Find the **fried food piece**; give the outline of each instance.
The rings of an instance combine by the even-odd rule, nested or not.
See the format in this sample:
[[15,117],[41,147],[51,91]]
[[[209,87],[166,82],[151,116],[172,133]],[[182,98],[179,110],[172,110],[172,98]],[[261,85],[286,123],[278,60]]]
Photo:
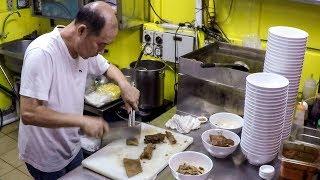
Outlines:
[[131,146],[138,146],[139,144],[138,139],[136,138],[132,138],[130,139],[126,139],[126,145]]
[[156,147],[156,145],[151,143],[148,143],[146,147],[145,146],[144,150],[140,156],[140,159],[146,159],[150,160],[152,157],[152,153],[153,151]]
[[177,142],[175,138],[171,132],[167,131],[165,131],[166,135],[166,136],[168,139],[171,145],[172,144],[176,144]]
[[144,141],[145,144],[152,143],[152,144],[156,144],[164,142],[164,138],[167,136],[165,134],[157,133],[158,134],[150,135],[146,135]]
[[210,135],[210,141],[212,145],[216,146],[225,147],[229,147],[234,145],[234,141],[230,139],[228,139],[221,135]]
[[180,165],[177,171],[179,173],[186,175],[199,175],[204,173],[204,168],[199,166],[200,167],[194,167],[196,166],[188,165],[187,163],[183,163],[185,164]]
[[140,159],[132,159],[124,158],[123,161],[126,172],[126,173],[129,178],[142,172],[142,168],[141,166]]

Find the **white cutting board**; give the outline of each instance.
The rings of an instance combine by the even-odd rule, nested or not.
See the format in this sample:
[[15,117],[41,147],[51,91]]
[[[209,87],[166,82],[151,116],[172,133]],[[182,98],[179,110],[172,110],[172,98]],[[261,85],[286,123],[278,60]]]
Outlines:
[[[139,146],[127,146],[125,140],[118,140],[111,143],[101,149],[87,158],[82,161],[82,165],[87,168],[100,174],[108,177],[114,179],[128,179],[125,170],[123,163],[123,158],[138,159],[143,150],[146,145],[144,142],[144,136],[157,133],[164,133],[165,129],[143,123],[142,122],[141,131],[141,136],[139,142]],[[188,136],[173,132],[172,132],[177,141],[175,145],[170,144],[167,138],[165,138],[165,143],[160,144],[156,144],[156,148],[153,152],[151,160],[141,160],[143,172],[134,176],[130,178],[130,180],[139,179],[139,180],[146,179],[154,179],[156,175],[164,169],[168,164],[169,158],[175,153],[183,151],[193,142],[193,138]]]

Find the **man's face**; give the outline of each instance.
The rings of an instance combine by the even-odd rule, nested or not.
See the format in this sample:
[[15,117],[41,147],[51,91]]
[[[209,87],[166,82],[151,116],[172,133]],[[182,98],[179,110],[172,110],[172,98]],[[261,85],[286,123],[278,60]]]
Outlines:
[[[80,56],[85,59],[90,58],[88,57],[93,57],[104,51],[106,45],[110,44],[115,38],[118,32],[118,28],[111,28],[107,26],[109,25],[105,25],[105,27],[103,28],[98,36],[94,34],[84,33],[82,36],[81,35],[77,44],[77,51],[79,55]],[[85,31],[88,32],[88,31],[89,30]]]

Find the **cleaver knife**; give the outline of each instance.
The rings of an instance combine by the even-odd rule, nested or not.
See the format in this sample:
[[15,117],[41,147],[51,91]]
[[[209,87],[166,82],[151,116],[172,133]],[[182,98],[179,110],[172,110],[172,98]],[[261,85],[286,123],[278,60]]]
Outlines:
[[128,125],[127,123],[123,122],[119,126],[112,128],[109,129],[109,132],[104,134],[101,140],[101,147],[103,147],[113,141],[121,139],[125,139],[140,138],[141,130],[141,123],[139,122],[134,122],[134,124],[132,124]]

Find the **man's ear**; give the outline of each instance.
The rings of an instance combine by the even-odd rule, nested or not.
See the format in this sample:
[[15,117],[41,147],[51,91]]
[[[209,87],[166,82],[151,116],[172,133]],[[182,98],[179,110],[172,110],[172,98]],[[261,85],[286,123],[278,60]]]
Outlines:
[[77,28],[77,34],[80,36],[86,36],[88,32],[88,29],[86,25],[82,24],[80,24]]

